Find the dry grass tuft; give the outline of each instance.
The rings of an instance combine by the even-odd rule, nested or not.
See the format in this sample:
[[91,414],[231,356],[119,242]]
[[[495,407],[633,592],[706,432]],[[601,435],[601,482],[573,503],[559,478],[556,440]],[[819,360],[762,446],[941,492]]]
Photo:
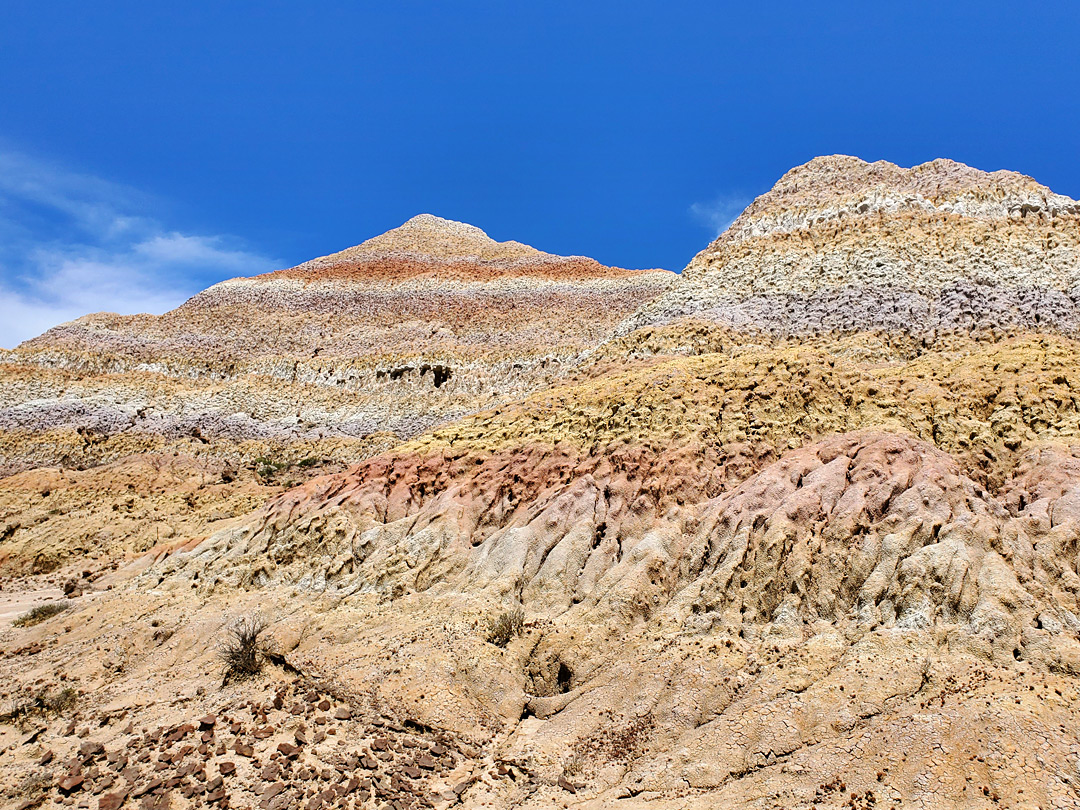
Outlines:
[[500,647],[505,647],[515,637],[522,634],[524,623],[524,612],[520,607],[501,613],[496,617],[489,620],[486,641]]
[[72,604],[68,601],[59,601],[36,606],[27,612],[15,619],[12,623],[14,627],[27,627],[35,625],[44,621],[67,610]]
[[264,618],[257,616],[249,616],[236,620],[228,629],[226,638],[219,648],[218,656],[224,667],[224,681],[254,677],[260,673],[267,658],[276,653],[276,647],[272,639],[262,638],[268,626]]

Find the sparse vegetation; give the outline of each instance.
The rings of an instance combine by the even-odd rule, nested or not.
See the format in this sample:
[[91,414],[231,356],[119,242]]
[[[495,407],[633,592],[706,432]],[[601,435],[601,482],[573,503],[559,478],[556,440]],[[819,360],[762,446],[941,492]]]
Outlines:
[[52,602],[36,606],[27,612],[15,619],[12,623],[14,627],[26,627],[33,626],[65,611],[71,606],[71,602],[66,601]]
[[173,636],[175,631],[171,629],[164,628],[160,628],[155,630],[152,636],[153,640],[158,644],[163,644]]
[[35,770],[22,779],[17,788],[17,794],[25,797],[29,804],[24,803],[22,807],[33,807],[43,803],[53,785],[54,779],[52,772],[44,770]]
[[8,711],[0,716],[0,722],[9,723],[21,723],[33,715],[54,716],[61,716],[73,708],[78,699],[78,694],[77,690],[69,686],[53,692],[46,686],[33,693],[19,695],[12,698]]
[[250,616],[236,620],[229,628],[226,639],[219,648],[219,656],[224,668],[224,682],[234,679],[248,678],[259,674],[266,660],[277,653],[273,640],[262,637],[268,627],[266,622],[261,616]]
[[524,625],[524,612],[520,607],[504,612],[489,620],[486,637],[487,641],[499,647],[505,647],[515,637],[521,635]]
[[72,687],[64,687],[54,694],[46,698],[45,703],[45,710],[49,713],[56,715],[62,715],[72,709],[77,701],[78,697],[78,691]]
[[275,460],[265,457],[261,457],[254,460],[255,473],[263,480],[271,480],[275,475],[289,466],[287,462]]
[[614,714],[608,713],[605,723],[592,734],[577,741],[572,748],[564,769],[568,775],[582,775],[595,772],[599,767],[611,763],[627,764],[641,754],[646,748],[655,726],[655,721],[651,712],[620,721]]
[[[282,472],[294,469],[301,470],[308,470],[323,463],[323,459],[314,457],[306,457],[295,462],[267,457],[258,457],[252,463],[253,469],[258,477],[264,481],[268,482],[273,480]],[[290,485],[294,482],[290,481]]]

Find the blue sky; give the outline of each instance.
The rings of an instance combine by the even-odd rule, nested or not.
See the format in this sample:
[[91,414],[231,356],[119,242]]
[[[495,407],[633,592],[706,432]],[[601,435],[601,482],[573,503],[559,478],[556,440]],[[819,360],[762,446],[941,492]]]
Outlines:
[[0,7],[0,347],[90,310],[163,311],[215,280],[289,265],[360,242],[422,211],[474,223],[499,240],[516,239],[552,252],[589,255],[611,265],[680,269],[742,207],[789,168],[820,154],[845,153],[909,165],[946,156],[986,169],[1010,168],[1032,175],[1060,193],[1080,198],[1080,47],[1080,4],[828,2],[390,2],[87,2],[6,0]]

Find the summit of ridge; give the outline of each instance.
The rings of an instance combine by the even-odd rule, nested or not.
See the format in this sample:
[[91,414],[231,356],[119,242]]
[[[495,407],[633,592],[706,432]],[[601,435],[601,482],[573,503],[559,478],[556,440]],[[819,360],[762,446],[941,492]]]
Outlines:
[[501,261],[552,256],[516,241],[498,242],[480,228],[470,224],[423,213],[413,217],[400,226],[367,240],[356,246],[334,254],[333,258],[346,259],[374,254],[412,254],[442,259],[470,259],[484,261]]
[[1072,333],[1080,328],[1080,203],[1014,171],[983,171],[952,160],[938,159],[908,168],[884,161],[870,163],[849,155],[820,156],[787,172],[686,266],[678,282],[618,328],[621,333],[691,315],[724,325],[789,334],[882,328],[917,334],[1021,327]]
[[[1080,209],[1074,200],[1055,193],[1029,176],[1011,170],[984,171],[950,159],[940,158],[907,168],[885,161],[869,162],[853,156],[837,154],[817,157],[786,172],[769,191],[756,199],[737,220],[749,220],[781,210],[787,211],[827,205],[852,196],[894,195],[894,205],[910,204],[917,201],[934,205],[946,205],[963,200],[970,207],[974,202],[996,203],[1001,207],[985,210],[987,215],[1018,209],[1026,202],[1039,201],[1046,210],[1077,213]],[[970,213],[962,207],[956,213]]]
[[491,281],[502,278],[519,277],[566,281],[637,276],[647,273],[671,275],[669,271],[631,270],[603,265],[594,259],[579,255],[563,256],[544,252],[517,241],[498,242],[474,225],[447,219],[424,213],[413,217],[400,226],[344,250],[305,262],[295,267],[268,274],[260,278],[298,278],[306,280],[344,280],[380,283],[422,279],[446,282],[473,281]]

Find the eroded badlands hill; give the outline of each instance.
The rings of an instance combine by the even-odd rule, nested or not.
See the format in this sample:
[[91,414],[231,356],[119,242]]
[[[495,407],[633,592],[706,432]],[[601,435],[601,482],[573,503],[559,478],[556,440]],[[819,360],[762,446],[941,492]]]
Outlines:
[[936,160],[907,170],[883,161],[868,163],[846,155],[817,158],[788,172],[685,268],[681,283],[630,319],[620,331],[692,314],[717,323],[781,334],[863,330],[881,328],[927,334],[940,330],[1021,328],[1075,333],[1080,326],[1080,204],[1012,171],[983,172],[949,160]]
[[212,444],[216,457],[250,459],[263,456],[355,458],[434,424],[534,389],[558,377],[564,363],[606,338],[614,324],[663,290],[674,277],[672,273],[629,271],[603,266],[590,259],[546,254],[516,242],[497,243],[477,228],[423,214],[394,230],[349,250],[264,276],[223,281],[162,316],[91,315],[53,329],[4,356],[0,427],[4,435],[0,471],[58,463],[75,466],[114,460],[134,452],[180,449],[193,454]]
[[[96,546],[139,552],[186,533],[178,527],[204,526],[249,510],[253,493],[267,497],[285,486],[357,461],[437,424],[551,384],[579,354],[603,341],[619,320],[667,287],[675,275],[666,271],[629,271],[604,266],[589,258],[553,256],[516,242],[498,243],[475,227],[424,215],[354,248],[264,276],[223,281],[162,316],[95,314],[55,328],[0,357],[0,474],[25,473],[0,490],[0,558],[49,570],[70,553],[90,553]],[[177,491],[186,489],[195,481],[187,507],[177,508]],[[41,467],[66,468],[69,472],[35,473]],[[162,468],[184,470],[183,475],[157,475]],[[114,505],[134,520],[116,521]]]
[[[101,476],[139,476],[142,510],[182,509],[184,520],[147,555],[123,567],[119,546],[86,538],[89,594],[54,619],[3,636],[8,696],[28,687],[50,701],[69,682],[87,693],[60,717],[30,713],[25,729],[1,725],[0,777],[16,799],[53,804],[112,793],[128,804],[278,808],[364,807],[801,808],[1078,807],[1080,795],[1080,339],[1054,302],[1072,302],[1079,222],[1076,204],[1012,173],[987,174],[942,160],[909,170],[834,156],[791,171],[661,293],[600,336],[578,337],[555,375],[268,500],[248,513],[200,524],[208,487],[187,474],[188,509],[166,503],[161,481],[187,473],[183,463],[151,476],[144,464],[82,471],[84,491]],[[394,284],[425,284],[427,270],[410,259],[419,222],[367,245],[262,279],[235,282],[241,293],[355,279],[392,254]],[[221,686],[216,644],[236,616],[264,615],[283,655],[258,678]],[[487,261],[508,269],[551,261],[513,243],[474,248],[472,230],[440,228],[440,251],[470,285]],[[25,506],[16,535],[47,547],[50,493]],[[524,626],[501,639],[489,632],[492,620],[520,609]],[[595,278],[613,284],[648,279],[594,267]],[[33,578],[3,585],[10,595],[33,588]],[[69,499],[75,489],[52,474],[50,486]],[[424,344],[471,350],[437,335]],[[3,483],[26,488],[30,471]],[[61,543],[77,524],[59,522]]]

